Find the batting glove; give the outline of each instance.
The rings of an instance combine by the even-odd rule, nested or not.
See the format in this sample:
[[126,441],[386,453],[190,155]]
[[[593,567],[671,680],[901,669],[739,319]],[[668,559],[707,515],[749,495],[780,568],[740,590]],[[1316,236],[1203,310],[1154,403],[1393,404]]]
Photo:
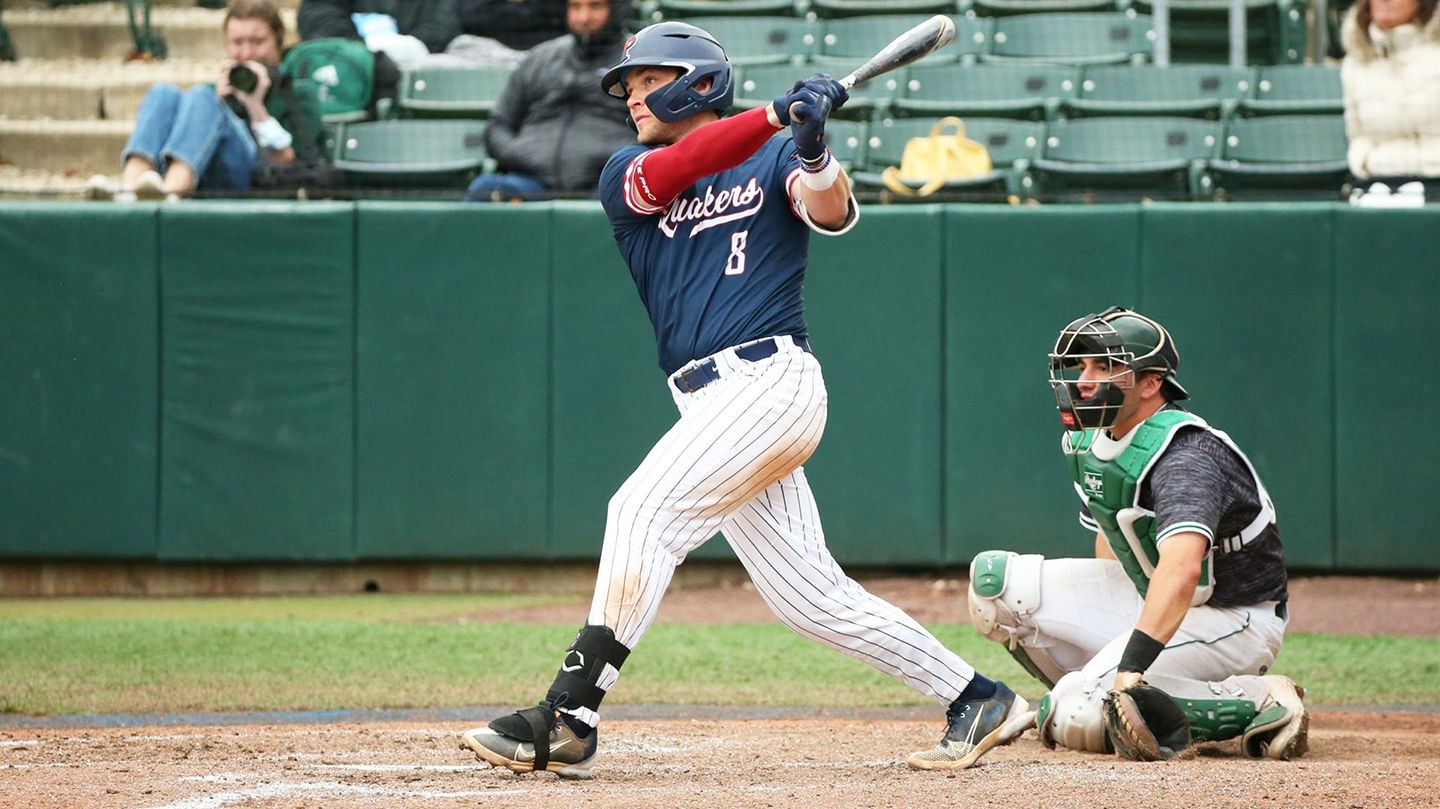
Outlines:
[[832,111],[841,109],[849,98],[848,91],[836,80],[826,73],[816,73],[801,84],[830,98]]
[[828,96],[818,93],[813,95],[813,100],[801,101],[795,108],[795,119],[791,122],[792,137],[796,145],[796,151],[802,159],[813,162],[823,157],[826,149],[824,141],[825,126],[831,110],[831,101]]
[[773,107],[781,126],[790,126],[795,122],[791,115],[791,107],[796,104],[816,104],[820,95],[829,99],[831,110],[838,109],[849,99],[848,93],[840,83],[824,73],[817,73],[805,80],[796,82],[789,93],[774,100]]

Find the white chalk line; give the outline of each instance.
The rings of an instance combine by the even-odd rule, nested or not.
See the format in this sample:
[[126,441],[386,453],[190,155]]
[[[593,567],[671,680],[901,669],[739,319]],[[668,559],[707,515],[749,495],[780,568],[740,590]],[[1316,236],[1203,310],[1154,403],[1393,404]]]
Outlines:
[[[317,795],[360,795],[393,799],[412,798],[429,800],[521,795],[533,793],[528,789],[488,789],[455,791],[421,790],[329,782],[268,783],[255,787],[199,796],[153,807],[148,809],[216,809],[244,802],[285,797],[297,793]],[[809,786],[793,785],[749,785],[741,786],[692,787],[683,789],[686,794],[714,794],[734,795],[738,793],[760,794],[782,792],[812,791],[827,788],[820,785]],[[676,788],[667,786],[637,787],[610,786],[606,789],[608,795],[663,793],[674,793]],[[253,776],[249,774],[225,773],[180,778],[179,781],[210,783],[227,783]]]

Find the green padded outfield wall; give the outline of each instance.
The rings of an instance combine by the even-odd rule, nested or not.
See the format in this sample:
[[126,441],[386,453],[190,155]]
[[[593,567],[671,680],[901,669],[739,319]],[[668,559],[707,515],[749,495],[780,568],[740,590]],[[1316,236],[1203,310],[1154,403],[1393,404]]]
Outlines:
[[0,424],[0,558],[155,558],[156,544],[158,345],[156,278],[157,220],[155,205],[105,206],[0,204]]
[[811,259],[804,290],[812,347],[823,367],[828,399],[827,431],[806,469],[819,508],[828,546],[836,557],[852,564],[927,564],[938,558],[941,550],[942,364],[941,352],[943,208],[929,205],[913,208],[876,206],[865,209],[855,229],[842,237],[811,236]]
[[551,252],[549,210],[483,205],[361,203],[358,220],[357,289],[356,529],[359,557],[380,559],[541,557],[546,553],[550,342],[548,324]]
[[1326,208],[1244,204],[1205,206],[1172,204],[1144,210],[1139,308],[1167,325],[1181,353],[1180,379],[1193,398],[1185,405],[1231,435],[1254,463],[1274,501],[1287,564],[1315,568],[1329,568],[1335,563],[1332,480],[1334,433],[1332,332],[1334,315],[1333,215]]
[[1337,290],[1335,341],[1336,441],[1335,465],[1338,548],[1336,563],[1341,569],[1434,570],[1440,567],[1440,543],[1436,542],[1435,496],[1440,477],[1440,437],[1431,418],[1440,402],[1440,377],[1435,369],[1436,324],[1440,314],[1440,205],[1417,211],[1354,211],[1338,217],[1336,261],[1342,269]]
[[1078,503],[1060,451],[1061,429],[1048,379],[1047,355],[1059,330],[1074,317],[1137,297],[1140,211],[1134,206],[1085,206],[1054,208],[951,207],[947,211],[945,239],[945,489],[946,515],[944,561],[963,562],[988,549],[1014,549],[1054,556],[1093,555],[1093,539],[1076,522]]
[[[571,202],[501,207],[380,203],[196,203],[177,206],[0,205],[0,558],[322,561],[365,559],[595,559],[609,497],[676,417],[643,310],[597,204]],[[807,297],[815,346],[832,395],[828,433],[808,467],[836,557],[848,564],[958,563],[989,547],[1015,547],[1050,554],[1090,553],[1064,473],[1044,357],[1058,328],[1072,317],[1119,301],[1160,317],[1175,331],[1195,409],[1235,436],[1255,460],[1275,496],[1290,564],[1310,569],[1440,570],[1440,552],[1429,538],[1428,495],[1437,476],[1440,441],[1423,417],[1439,386],[1423,355],[1440,302],[1439,211],[1361,211],[1341,205],[1156,205],[1098,206],[870,206],[854,234],[815,241]],[[711,542],[697,556],[729,556],[723,542]]]
[[[620,257],[607,219],[598,204],[564,201],[553,205],[553,227],[547,240],[552,252],[553,302],[551,322],[553,354],[549,461],[553,478],[548,512],[552,531],[551,558],[599,559],[608,500],[678,416],[663,373],[659,368],[652,329],[627,268]],[[696,558],[729,552],[717,538],[701,548]]]
[[160,558],[170,560],[354,560],[354,321],[355,209],[350,204],[197,204],[164,206],[160,220],[162,355]]

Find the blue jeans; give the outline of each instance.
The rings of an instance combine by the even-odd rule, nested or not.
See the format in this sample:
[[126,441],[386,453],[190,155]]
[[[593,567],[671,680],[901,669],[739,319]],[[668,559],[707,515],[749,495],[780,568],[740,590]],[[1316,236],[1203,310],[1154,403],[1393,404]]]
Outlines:
[[525,195],[530,196],[542,194],[548,191],[548,187],[532,176],[515,173],[508,174],[482,175],[477,177],[468,188],[464,198],[465,201],[486,202],[494,201],[497,192],[502,202],[513,195]]
[[247,123],[237,115],[208,86],[198,86],[182,92],[172,84],[157,84],[150,88],[140,105],[135,129],[122,155],[122,162],[132,156],[140,156],[150,161],[163,176],[170,161],[178,160],[190,166],[197,179],[197,188],[244,190],[251,186],[251,173],[257,162],[258,147],[252,137]]

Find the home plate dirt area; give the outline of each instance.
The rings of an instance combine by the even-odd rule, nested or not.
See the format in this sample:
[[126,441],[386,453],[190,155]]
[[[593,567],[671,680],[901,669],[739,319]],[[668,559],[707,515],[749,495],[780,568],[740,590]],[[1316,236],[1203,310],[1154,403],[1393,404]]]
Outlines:
[[219,809],[223,807],[665,807],[1094,807],[1435,807],[1440,798],[1440,712],[1317,712],[1312,720],[1310,754],[1289,763],[1244,759],[1233,742],[1201,746],[1192,757],[1161,763],[1133,763],[1110,756],[1045,749],[1032,734],[996,750],[973,769],[952,774],[910,771],[902,762],[906,752],[934,745],[941,721],[816,718],[745,720],[609,721],[601,727],[601,755],[593,780],[568,782],[549,774],[518,775],[489,767],[456,746],[466,723],[402,723],[84,730],[19,728],[0,731],[0,804],[7,807]]

